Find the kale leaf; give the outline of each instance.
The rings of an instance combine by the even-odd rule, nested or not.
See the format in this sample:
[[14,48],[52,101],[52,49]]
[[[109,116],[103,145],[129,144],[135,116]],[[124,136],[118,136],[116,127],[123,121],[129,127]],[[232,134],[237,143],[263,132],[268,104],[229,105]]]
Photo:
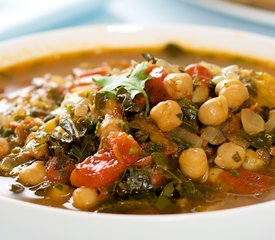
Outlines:
[[[198,200],[200,200],[209,197],[210,189],[199,183],[196,183],[188,179],[184,176],[179,168],[174,168],[171,164],[168,158],[164,155],[160,153],[153,153],[152,156],[157,168],[163,170],[165,174],[165,175],[170,181],[163,189],[160,195],[160,196],[162,200],[164,195],[166,198],[170,198],[174,197],[174,195],[170,193],[174,192],[172,193],[178,192],[176,193],[180,195],[180,197],[185,197],[189,199]],[[169,186],[168,190],[166,187]],[[173,192],[172,189],[172,185],[173,187]]]
[[111,192],[114,197],[120,199],[134,199],[145,198],[143,197],[153,191],[153,187],[151,183],[150,172],[150,168],[144,168],[128,167],[130,168],[126,169],[120,180],[112,185],[111,188]]

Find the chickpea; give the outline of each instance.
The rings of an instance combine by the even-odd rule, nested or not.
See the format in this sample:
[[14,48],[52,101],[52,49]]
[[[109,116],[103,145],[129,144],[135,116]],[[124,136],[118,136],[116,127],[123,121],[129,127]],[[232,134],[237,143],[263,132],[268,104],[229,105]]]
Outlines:
[[10,150],[10,146],[9,143],[6,138],[1,138],[0,136],[0,157],[3,157],[8,154]]
[[218,147],[217,154],[217,155],[214,161],[217,165],[218,166],[225,169],[235,169],[239,168],[242,164],[245,158],[245,149],[236,144],[231,142],[227,142]]
[[212,183],[214,184],[218,182],[218,178],[220,173],[224,171],[223,169],[215,167],[213,167],[209,169],[209,172],[207,182]]
[[161,130],[165,132],[171,131],[173,129],[181,125],[182,123],[182,113],[181,108],[178,103],[172,100],[166,100],[168,101],[163,101],[159,103],[154,107],[151,109],[150,114],[151,117]]
[[83,186],[79,188],[77,188],[73,193],[73,197],[72,195],[73,201],[73,205],[77,208],[81,209],[82,210],[89,210],[96,206],[96,205],[98,202],[98,194],[96,189],[94,188],[90,188]]
[[166,90],[170,97],[175,100],[178,99],[186,97],[188,98],[188,97],[192,96],[193,88],[193,84],[192,79],[189,74],[185,73],[169,73],[165,78],[163,83]]
[[220,92],[219,95],[224,95],[227,100],[229,109],[230,108],[236,108],[242,105],[244,101],[245,101],[249,98],[249,94],[247,88],[243,85],[233,85],[227,88],[223,88]]
[[203,85],[200,85],[196,87],[192,97],[192,102],[198,103],[202,103],[202,102],[206,101],[207,97],[208,99],[209,94],[209,90],[207,86]]
[[67,185],[59,183],[51,187],[47,195],[50,199],[57,201],[63,202],[67,201],[70,197],[72,192],[71,188]]
[[217,75],[213,77],[211,81],[212,83],[217,84],[222,81],[225,80],[225,77],[221,75]]
[[19,173],[19,182],[26,186],[33,186],[38,184],[44,181],[46,176],[44,162],[40,161],[37,161],[22,169]]
[[242,85],[242,82],[240,80],[232,79],[223,79],[222,81],[218,82],[215,88],[215,93],[218,95],[223,88],[227,88],[233,85]]
[[224,122],[227,119],[228,115],[228,107],[226,98],[224,96],[220,96],[215,98],[210,99],[203,103],[199,109],[198,113],[198,117],[201,122],[206,125],[211,125],[215,126],[220,124]]
[[257,113],[247,108],[248,109],[242,109],[241,112],[241,121],[245,132],[250,135],[253,135],[261,132],[264,131],[265,127],[265,123],[262,117]]
[[249,98],[249,93],[247,89],[240,80],[223,80],[216,85],[215,91],[219,96],[222,95],[226,98],[228,105],[229,108],[236,108],[243,104],[243,102]]
[[253,171],[257,171],[262,169],[265,165],[265,163],[264,159],[260,158],[258,154],[254,151],[251,149],[247,149],[246,152],[246,156],[244,161],[242,165],[243,168],[247,170]]
[[180,168],[184,175],[191,178],[193,180],[198,180],[202,182],[206,181],[208,176],[208,170],[209,168],[206,154],[202,148],[190,148],[188,149],[183,151],[180,156],[179,158],[179,162]]

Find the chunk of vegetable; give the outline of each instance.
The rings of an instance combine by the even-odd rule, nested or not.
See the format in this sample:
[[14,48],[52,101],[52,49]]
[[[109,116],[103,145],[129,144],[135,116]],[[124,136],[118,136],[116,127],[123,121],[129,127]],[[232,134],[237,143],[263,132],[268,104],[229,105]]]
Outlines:
[[191,76],[193,80],[198,81],[208,86],[210,85],[210,80],[212,77],[212,73],[204,66],[200,64],[190,64],[192,65],[188,65],[185,69],[185,72],[189,74]]
[[55,156],[48,161],[47,169],[46,167],[46,173],[47,179],[54,183],[65,183],[69,182],[70,175],[75,166],[69,159],[62,159]]
[[164,85],[164,80],[167,75],[167,72],[161,67],[157,67],[153,66],[151,71],[149,70],[147,70],[147,71],[151,77],[152,78],[148,80],[145,85],[145,90],[147,93],[149,97],[150,102],[154,105],[155,105],[161,101],[169,99],[169,95]]
[[246,156],[244,162],[242,163],[242,167],[247,170],[254,171],[258,171],[262,169],[266,164],[265,160],[261,158],[260,157],[255,151],[251,149],[247,149],[246,152]]
[[265,175],[260,174],[255,172],[244,170],[234,170],[234,173],[230,171],[224,171],[219,174],[219,177],[221,181],[227,184],[231,187],[233,192],[241,194],[261,194],[266,191],[269,190],[272,185],[273,178]]
[[244,131],[250,135],[258,134],[259,133],[263,131],[264,131],[265,125],[265,123],[262,117],[257,113],[247,108],[241,110],[241,120]]
[[84,186],[92,188],[95,188],[109,185],[117,179],[123,172],[126,168],[134,164],[138,160],[140,155],[141,149],[137,142],[133,138],[132,136],[127,134],[123,132],[112,132],[107,136],[106,147],[102,149],[92,156],[87,157],[83,162],[79,163],[73,171],[70,178],[72,184],[79,187]]

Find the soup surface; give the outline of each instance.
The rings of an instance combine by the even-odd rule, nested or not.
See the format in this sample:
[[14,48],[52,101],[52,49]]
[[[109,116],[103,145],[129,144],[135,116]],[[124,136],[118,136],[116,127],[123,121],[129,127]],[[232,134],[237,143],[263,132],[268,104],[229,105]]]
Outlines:
[[1,87],[0,106],[0,194],[12,198],[49,206],[98,212],[144,214],[184,213],[215,210],[248,205],[275,199],[274,181],[275,173],[275,109],[275,68],[274,64],[214,53],[193,52],[181,49],[173,44],[168,44],[164,49],[106,50],[64,55],[35,60],[0,70]]

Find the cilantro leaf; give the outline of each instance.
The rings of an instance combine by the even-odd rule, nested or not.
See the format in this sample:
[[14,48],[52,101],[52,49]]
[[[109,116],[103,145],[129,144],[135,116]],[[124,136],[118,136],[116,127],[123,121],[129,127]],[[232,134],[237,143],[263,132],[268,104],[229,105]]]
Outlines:
[[149,111],[149,103],[148,96],[145,90],[144,91],[146,81],[150,79],[149,75],[145,74],[145,70],[148,69],[148,63],[144,62],[135,66],[135,67],[131,73],[124,73],[120,75],[114,76],[105,76],[93,78],[94,83],[98,86],[103,87],[97,92],[105,94],[107,97],[111,99],[115,99],[118,89],[122,87],[127,90],[130,94],[130,95],[133,100],[135,96],[140,93],[144,96],[145,102],[146,104],[145,115],[147,115]]

